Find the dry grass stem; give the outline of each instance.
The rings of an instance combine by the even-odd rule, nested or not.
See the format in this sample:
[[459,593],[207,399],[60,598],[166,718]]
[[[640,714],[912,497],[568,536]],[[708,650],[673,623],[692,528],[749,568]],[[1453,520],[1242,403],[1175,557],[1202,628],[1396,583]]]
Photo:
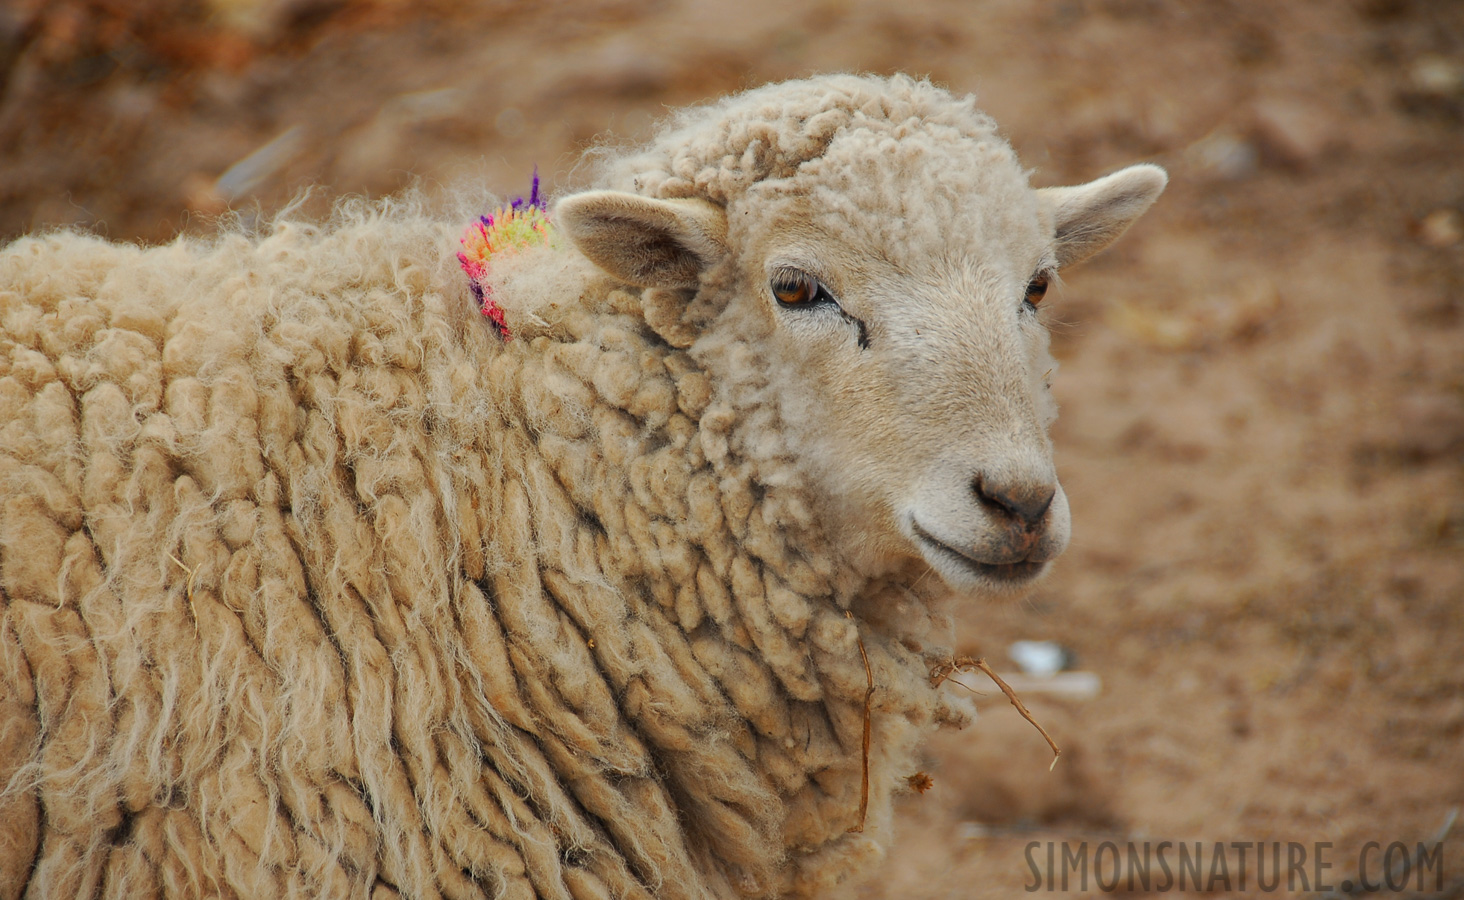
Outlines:
[[1013,690],[986,662],[984,658],[961,657],[937,666],[931,675],[932,684],[938,686],[956,672],[978,669],[984,673],[998,686],[1021,715],[1036,728],[1048,744],[1054,755],[1048,770],[1053,769],[1061,753],[1060,748],[1042,726],[1038,723]]

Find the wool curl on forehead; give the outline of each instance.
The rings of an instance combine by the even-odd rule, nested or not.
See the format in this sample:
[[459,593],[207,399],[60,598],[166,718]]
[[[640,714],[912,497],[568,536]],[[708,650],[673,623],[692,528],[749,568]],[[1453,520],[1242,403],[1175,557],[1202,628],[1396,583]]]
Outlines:
[[760,181],[794,176],[805,163],[820,159],[837,136],[857,129],[878,136],[901,137],[913,127],[942,126],[969,140],[1001,143],[994,121],[976,108],[973,95],[957,97],[927,81],[899,75],[884,80],[844,75],[768,86],[679,112],[664,123],[645,149],[602,162],[598,183],[658,198],[702,197],[722,205]]

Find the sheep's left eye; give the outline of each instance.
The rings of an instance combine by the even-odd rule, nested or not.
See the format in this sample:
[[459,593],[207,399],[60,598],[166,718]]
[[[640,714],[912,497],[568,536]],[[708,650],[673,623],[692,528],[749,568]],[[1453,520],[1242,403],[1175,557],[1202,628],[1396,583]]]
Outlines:
[[772,292],[779,303],[785,306],[804,306],[812,304],[820,298],[821,286],[817,279],[805,273],[785,273],[773,278],[770,285]]
[[1035,309],[1040,304],[1048,289],[1048,277],[1044,275],[1038,275],[1027,285],[1024,302]]

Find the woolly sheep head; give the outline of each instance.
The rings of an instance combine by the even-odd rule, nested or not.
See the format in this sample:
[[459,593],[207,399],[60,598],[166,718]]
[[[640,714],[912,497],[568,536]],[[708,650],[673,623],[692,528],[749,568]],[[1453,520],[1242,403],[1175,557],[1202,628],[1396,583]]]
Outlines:
[[1069,508],[1054,467],[1048,429],[1056,414],[1048,383],[1054,367],[1038,308],[1057,271],[1087,258],[1117,239],[1163,190],[1167,175],[1153,165],[1136,165],[1081,186],[1034,190],[1010,147],[972,102],[911,78],[832,77],[770,86],[686,114],[642,153],[619,161],[607,180],[623,190],[594,190],[566,197],[557,205],[556,218],[581,252],[612,276],[646,289],[647,308],[675,305],[693,355],[747,361],[748,354],[717,354],[729,345],[751,346],[784,428],[783,443],[812,478],[825,527],[859,569],[876,576],[924,562],[957,590],[1003,596],[1031,584],[1066,546],[1070,532]]

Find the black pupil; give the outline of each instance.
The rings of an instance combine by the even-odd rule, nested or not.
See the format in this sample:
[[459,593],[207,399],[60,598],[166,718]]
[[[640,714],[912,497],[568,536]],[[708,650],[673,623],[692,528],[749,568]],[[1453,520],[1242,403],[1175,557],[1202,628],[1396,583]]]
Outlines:
[[1035,305],[1042,299],[1046,292],[1048,287],[1047,280],[1044,278],[1035,279],[1028,285],[1026,293],[1026,301]]

